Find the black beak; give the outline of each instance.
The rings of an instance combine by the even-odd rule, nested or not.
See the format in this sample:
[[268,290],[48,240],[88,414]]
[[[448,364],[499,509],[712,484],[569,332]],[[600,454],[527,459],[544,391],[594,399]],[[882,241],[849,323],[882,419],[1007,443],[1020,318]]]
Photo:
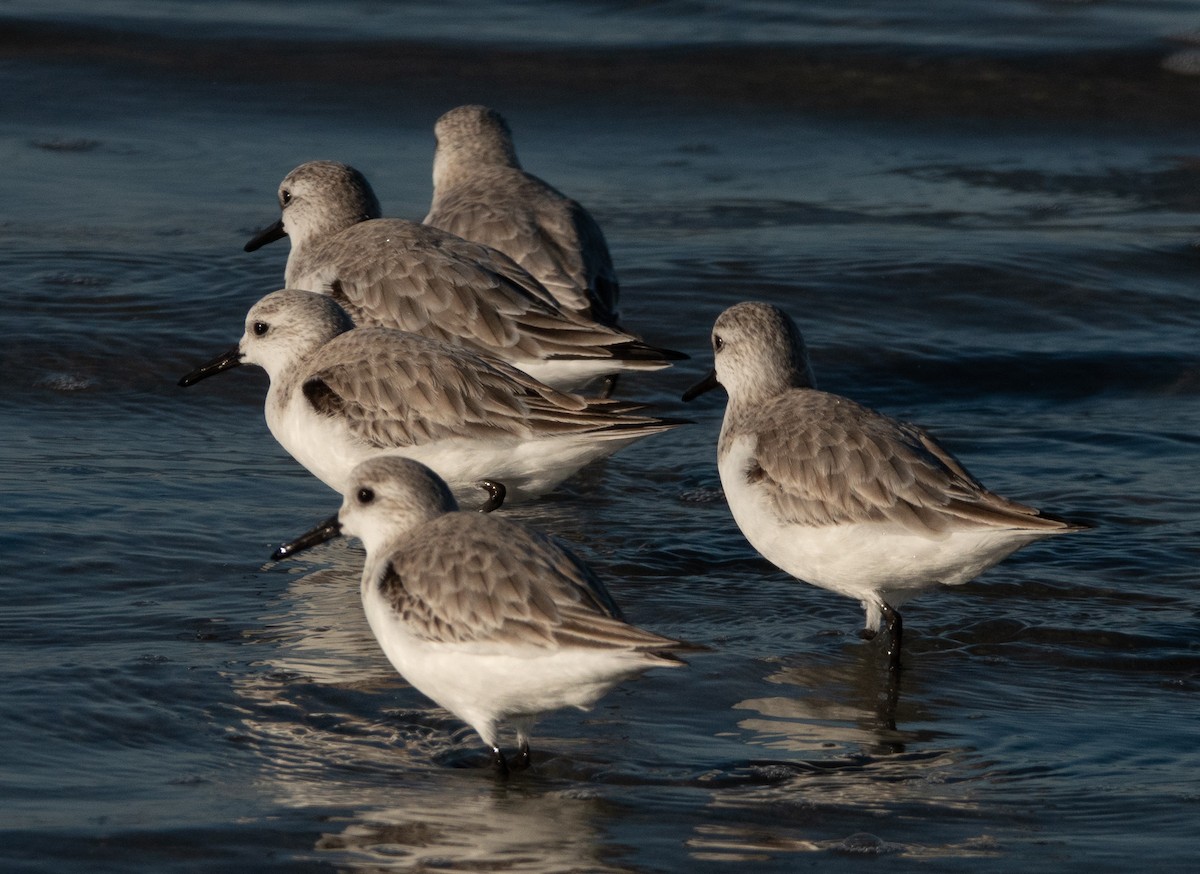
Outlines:
[[278,561],[291,557],[297,553],[337,537],[341,532],[341,525],[336,514],[299,537],[278,547],[271,555],[272,561]]
[[249,252],[255,251],[263,246],[287,236],[283,223],[282,217],[273,224],[257,232],[244,246],[244,251]]
[[682,396],[683,402],[688,402],[709,391],[716,388],[721,384],[718,382],[715,367],[699,382],[687,390]]
[[187,374],[179,380],[178,385],[182,387],[187,387],[214,374],[242,365],[242,353],[237,346],[221,355]]

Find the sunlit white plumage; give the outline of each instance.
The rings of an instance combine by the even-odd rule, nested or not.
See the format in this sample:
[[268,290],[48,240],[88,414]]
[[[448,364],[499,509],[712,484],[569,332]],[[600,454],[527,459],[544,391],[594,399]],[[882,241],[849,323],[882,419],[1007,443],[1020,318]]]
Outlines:
[[407,220],[378,218],[379,204],[363,175],[349,166],[329,161],[311,161],[292,170],[279,186],[282,219],[247,243],[248,251],[286,234],[292,242],[285,275],[286,286],[334,296],[358,325],[398,328],[505,360],[547,384],[564,389],[579,388],[598,378],[626,371],[657,370],[687,356],[646,344],[637,337],[561,307],[541,284],[503,253],[440,229]]
[[518,161],[509,126],[500,114],[486,106],[468,105],[453,108],[440,117],[434,127],[437,143],[433,167],[433,199],[425,223],[502,251],[533,275],[564,307],[606,324],[616,324],[619,287],[608,246],[600,227],[585,208],[539,178],[524,171]]
[[719,316],[712,332],[715,372],[685,395],[686,400],[719,383],[730,395],[718,443],[718,468],[729,507],[742,533],[765,558],[799,579],[861,601],[871,634],[885,616],[892,634],[892,665],[898,665],[901,623],[896,607],[934,586],[964,584],[1021,547],[1038,539],[1083,528],[989,492],[928,434],[914,425],[901,423],[843,397],[816,390],[800,332],[788,315],[772,305],[749,302],[732,306]]
[[528,736],[534,720],[544,712],[566,707],[587,709],[615,684],[652,667],[676,667],[683,664],[669,652],[682,644],[627,624],[601,581],[581,560],[556,542],[516,522],[489,515],[460,512],[444,482],[427,467],[409,459],[386,457],[364,461],[350,475],[339,515],[275,553],[279,558],[340,533],[361,539],[368,555],[361,580],[362,601],[370,627],[393,666],[418,690],[471,725],[492,751],[498,768],[507,769],[498,741],[502,723],[515,726],[521,755],[515,765],[528,765]]
[[386,328],[354,328],[349,317],[332,298],[311,292],[285,289],[266,296],[248,312],[240,345],[182,378],[185,386],[242,362],[263,366],[271,380],[264,410],[271,433],[292,456],[330,487],[344,492],[351,469],[370,456],[397,454],[415,458],[432,467],[462,494],[483,479],[501,482],[513,499],[533,497],[549,490],[589,462],[607,456],[633,442],[681,423],[632,413],[632,404],[583,398],[554,390],[511,366],[420,336]]

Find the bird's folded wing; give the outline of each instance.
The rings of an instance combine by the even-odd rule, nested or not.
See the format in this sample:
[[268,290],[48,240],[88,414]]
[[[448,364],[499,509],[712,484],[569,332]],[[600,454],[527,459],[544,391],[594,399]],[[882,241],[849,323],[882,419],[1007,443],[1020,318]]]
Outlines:
[[777,512],[791,523],[817,526],[853,522],[891,522],[912,530],[934,535],[959,526],[1058,528],[1062,523],[1032,508],[988,492],[957,460],[920,427],[896,421],[844,398],[815,391],[789,392],[761,412],[756,423],[757,445],[746,475],[767,491]]

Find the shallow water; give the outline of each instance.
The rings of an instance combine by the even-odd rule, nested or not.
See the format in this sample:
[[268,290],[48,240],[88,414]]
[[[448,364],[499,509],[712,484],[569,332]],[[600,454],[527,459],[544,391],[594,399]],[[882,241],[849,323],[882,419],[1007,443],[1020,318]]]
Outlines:
[[[859,870],[867,857],[916,870],[1192,870],[1200,793],[1196,471],[1200,414],[1197,78],[1180,74],[1200,22],[1195,3],[1041,2],[863,3],[513,3],[499,11],[464,0],[453,4],[135,3],[0,4],[1,277],[4,311],[1,449],[5,608],[0,619],[0,857],[5,871],[341,870],[722,871]],[[433,121],[447,107],[487,101],[509,116],[524,164],[587,204],[606,230],[622,280],[624,322],[656,343],[692,352],[690,363],[628,383],[624,390],[698,424],[637,444],[538,502],[506,512],[577,544],[636,623],[710,646],[686,671],[656,672],[614,690],[592,713],[555,713],[537,727],[533,770],[497,785],[471,732],[407,687],[389,668],[366,628],[356,594],[361,551],[343,541],[278,567],[265,565],[272,546],[329,514],[338,500],[273,443],[260,414],[266,378],[247,369],[183,391],[177,377],[236,341],[246,308],[282,283],[283,244],[246,255],[241,244],[276,215],[274,189],[291,166],[314,157],[347,160],[368,174],[389,215],[419,218],[429,203]],[[927,426],[996,491],[1093,524],[1096,530],[1030,547],[967,586],[921,598],[906,609],[908,664],[898,688],[888,688],[878,645],[858,640],[859,606],[789,579],[752,554],[721,502],[714,456],[722,399],[677,400],[708,366],[707,332],[721,308],[750,297],[784,305],[805,330],[821,385]]]

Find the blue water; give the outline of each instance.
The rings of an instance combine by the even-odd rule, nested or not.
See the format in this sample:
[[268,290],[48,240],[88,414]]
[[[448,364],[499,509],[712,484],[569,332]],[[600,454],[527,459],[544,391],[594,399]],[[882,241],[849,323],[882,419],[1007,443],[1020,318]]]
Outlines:
[[[1200,78],[1181,74],[1200,28],[1197,2],[510,3],[0,3],[0,292],[4,298],[0,435],[4,609],[0,613],[0,863],[3,871],[725,871],[860,870],[878,856],[892,870],[1193,870],[1200,803],[1200,515],[1194,495],[1200,446]],[[498,785],[470,732],[402,683],[376,648],[357,603],[358,545],[340,541],[283,566],[266,566],[271,547],[331,513],[339,500],[273,443],[261,415],[265,376],[247,369],[184,391],[177,377],[236,342],[247,307],[282,283],[284,244],[246,255],[241,244],[277,214],[273,192],[288,169],[314,157],[352,162],[372,180],[387,214],[420,219],[429,204],[434,119],[461,102],[489,102],[509,117],[524,165],[587,204],[606,231],[622,281],[624,322],[655,343],[692,352],[693,360],[623,390],[697,424],[641,442],[533,504],[505,512],[576,544],[636,623],[712,647],[683,671],[652,673],[613,692],[591,713],[557,713],[538,724],[533,770]],[[907,665],[898,688],[888,688],[879,645],[858,640],[859,606],[789,579],[752,553],[720,500],[714,454],[722,399],[677,400],[708,366],[707,332],[720,309],[747,298],[785,306],[806,333],[821,386],[926,425],[993,489],[1096,527],[1028,548],[967,586],[925,596],[905,609]]]

